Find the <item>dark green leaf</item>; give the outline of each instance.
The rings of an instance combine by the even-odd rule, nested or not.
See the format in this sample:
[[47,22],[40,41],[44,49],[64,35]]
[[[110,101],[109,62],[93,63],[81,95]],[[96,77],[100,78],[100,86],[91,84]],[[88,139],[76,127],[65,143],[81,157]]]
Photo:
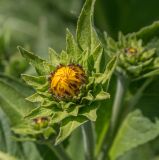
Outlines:
[[148,142],[148,141],[152,140],[158,136],[159,134],[159,122],[157,119],[155,123],[154,124],[151,120],[144,116],[143,115],[140,110],[136,110],[128,115],[121,126],[117,135],[110,151],[110,156],[112,160],[117,160],[115,159],[122,155],[126,152],[138,146]]
[[35,107],[32,104],[32,103],[26,101],[20,92],[18,92],[13,88],[6,83],[0,80],[0,91],[1,89],[0,96],[0,105],[11,121],[10,121],[12,125],[18,124],[28,112],[32,110]]
[[138,37],[137,38],[141,39],[140,38],[144,40],[146,42],[150,41],[151,40],[155,37],[158,37],[159,35],[159,21],[157,21],[152,24],[143,28],[136,33],[134,34]]
[[79,17],[77,25],[77,41],[80,46],[83,50],[88,49],[90,49],[91,53],[93,51],[95,47],[99,44],[99,41],[96,33],[94,28],[93,27],[93,15],[95,0],[86,0],[86,1]]

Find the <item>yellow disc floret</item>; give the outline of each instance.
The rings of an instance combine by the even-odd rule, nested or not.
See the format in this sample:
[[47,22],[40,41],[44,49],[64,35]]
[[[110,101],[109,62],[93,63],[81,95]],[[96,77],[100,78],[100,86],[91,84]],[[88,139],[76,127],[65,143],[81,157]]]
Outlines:
[[50,81],[50,90],[55,97],[59,99],[66,98],[72,98],[74,96],[78,95],[79,92],[82,85],[85,84],[86,80],[86,76],[84,71],[80,65],[70,64],[72,65],[66,65],[68,66],[61,65],[58,67],[57,67],[56,71],[51,74]]
[[127,48],[126,47],[125,52],[132,55],[137,53],[137,49],[136,48],[130,47],[131,48]]

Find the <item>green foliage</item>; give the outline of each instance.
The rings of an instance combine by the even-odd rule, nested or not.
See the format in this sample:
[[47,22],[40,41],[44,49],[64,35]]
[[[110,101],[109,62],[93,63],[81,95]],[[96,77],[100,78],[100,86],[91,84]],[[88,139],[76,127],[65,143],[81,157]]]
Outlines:
[[[116,42],[110,37],[106,36],[105,38],[106,40],[106,44],[105,49],[106,47],[106,52],[111,56],[115,55],[113,54],[119,55],[118,67],[116,69],[117,72],[126,76],[130,79],[133,80],[154,76],[158,74],[158,57],[157,52],[155,46],[149,45],[149,42],[147,45],[143,46],[143,44],[144,36],[143,39],[138,39],[140,31],[137,33],[130,34],[126,36],[125,36],[120,33],[119,36],[118,41]],[[149,32],[154,30],[154,26],[149,26],[145,31]]]
[[[46,61],[36,56],[31,53],[20,47],[19,46],[19,50],[24,58],[26,58],[35,68],[37,72],[40,76],[23,75],[23,79],[25,80],[27,84],[33,87],[37,92],[33,95],[28,98],[27,99],[33,102],[40,102],[40,107],[31,112],[27,117],[28,121],[31,116],[32,119],[40,116],[45,116],[49,117],[50,121],[50,126],[61,122],[59,129],[60,130],[55,141],[55,145],[61,142],[71,134],[73,130],[84,123],[89,120],[96,121],[96,112],[99,106],[99,102],[108,98],[109,96],[104,87],[106,83],[110,78],[112,73],[115,68],[116,62],[116,58],[113,58],[109,65],[104,69],[104,75],[100,73],[103,67],[101,64],[103,50],[99,40],[92,25],[92,14],[94,6],[94,1],[90,0],[87,0],[83,8],[77,24],[77,43],[74,39],[72,34],[67,30],[66,43],[66,52],[63,50],[59,56],[55,51],[51,49],[49,50],[50,58],[50,64]],[[48,77],[55,69],[54,67],[58,62],[67,65],[72,62],[77,64],[78,63],[82,65],[86,71],[88,75],[88,84],[86,84],[85,89],[80,91],[80,94],[76,97],[74,97],[72,102],[67,102],[63,100],[59,102],[48,92],[49,88]],[[24,124],[19,131],[17,127],[14,131],[20,133],[22,130],[22,134],[23,133],[33,134],[28,132],[34,132],[28,128],[29,124],[26,127],[25,132],[22,128],[26,126]],[[88,24],[92,31],[88,32],[87,26]],[[84,47],[84,43],[88,43],[87,42],[91,44]],[[81,45],[82,49],[77,46]],[[80,37],[81,37],[82,35],[82,41]],[[98,73],[98,76],[95,75]],[[74,55],[72,58],[72,54]],[[47,113],[51,113],[48,115]],[[55,62],[55,64],[52,63]]]
[[16,160],[16,158],[12,157],[5,153],[1,152],[0,153],[0,158],[4,160]]
[[0,86],[1,90],[0,95],[0,105],[6,113],[10,119],[13,126],[14,125],[19,124],[19,123],[27,113],[29,113],[34,107],[31,103],[26,101],[23,96],[18,89],[16,91],[16,82],[17,84],[18,88],[20,84],[19,83],[14,81],[14,87],[11,86],[13,80],[11,78],[9,84],[1,79],[0,80]]
[[128,115],[127,117],[124,121],[116,137],[110,152],[110,156],[112,160],[116,159],[120,156],[124,154],[125,152],[130,150],[151,140],[155,138],[159,135],[158,121],[157,119],[155,123],[151,122],[151,120],[147,118],[142,115],[141,111],[137,110]]
[[0,158],[6,160],[4,159],[9,160],[9,158],[21,160],[29,159],[36,160],[36,159],[43,160],[43,159],[38,149],[34,143],[29,142],[25,142],[21,143],[14,140],[13,136],[16,136],[11,132],[11,128],[9,124],[11,122],[8,119],[8,115],[7,117],[1,109],[0,111],[0,135],[1,143],[0,148],[1,152],[0,154]]
[[[158,36],[159,22],[157,21],[135,32],[139,27],[149,23],[153,18],[147,17],[147,22],[143,21],[137,23],[142,16],[138,16],[135,20],[130,12],[132,8],[134,17],[140,13],[144,13],[141,7],[133,8],[142,2],[133,2],[130,7],[130,1],[127,2],[121,1],[120,2],[99,0],[95,6],[95,0],[86,0],[84,4],[78,19],[77,18],[83,1],[76,0],[61,0],[57,1],[27,0],[12,2],[9,0],[2,0],[0,3],[0,143],[0,159],[12,160],[16,159],[23,160],[50,160],[54,159],[63,160],[69,160],[73,159],[82,160],[90,160],[94,159],[103,160],[134,160],[158,160],[158,154],[159,137],[158,120],[159,115],[158,108],[158,104],[159,44]],[[80,88],[80,92],[74,96],[61,99],[50,92],[51,85],[50,81],[60,64],[65,66],[74,64],[82,67],[85,72],[86,78],[86,83]],[[125,34],[129,31],[134,31],[126,35],[119,33],[118,39],[115,39],[120,27]],[[101,33],[99,27],[107,30],[104,35]],[[144,6],[153,7],[153,1],[150,6],[146,0]],[[15,46],[23,45],[26,49],[22,47],[18,47],[19,53],[17,53]],[[115,82],[122,79],[120,88]],[[90,127],[84,124],[89,121],[92,121]],[[66,42],[64,42],[64,35],[66,31]],[[94,23],[94,13],[96,17],[95,26]],[[49,46],[48,57],[46,53]],[[77,27],[74,26],[77,20]],[[34,52],[29,52],[30,48]],[[149,14],[154,12],[145,12]],[[19,78],[22,73],[22,79]],[[131,25],[135,22],[136,25]]]

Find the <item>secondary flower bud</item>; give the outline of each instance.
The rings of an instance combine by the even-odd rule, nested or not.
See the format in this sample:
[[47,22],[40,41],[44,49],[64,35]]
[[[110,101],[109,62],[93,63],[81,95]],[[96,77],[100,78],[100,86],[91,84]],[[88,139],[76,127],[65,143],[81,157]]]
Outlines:
[[48,125],[49,121],[48,117],[37,117],[39,118],[34,118],[33,121],[33,127],[38,130],[42,128],[46,128]]
[[143,78],[143,77],[148,76],[148,73],[153,72],[158,66],[157,59],[156,61],[157,56],[156,49],[151,46],[148,44],[143,44],[142,39],[138,39],[134,36],[131,35],[125,36],[121,34],[120,33],[118,41],[114,41],[112,38],[108,37],[107,38],[106,40],[107,44],[106,46],[107,52],[111,56],[115,54],[117,54],[119,55],[118,64],[116,69],[117,73],[123,74],[130,78],[131,80]]

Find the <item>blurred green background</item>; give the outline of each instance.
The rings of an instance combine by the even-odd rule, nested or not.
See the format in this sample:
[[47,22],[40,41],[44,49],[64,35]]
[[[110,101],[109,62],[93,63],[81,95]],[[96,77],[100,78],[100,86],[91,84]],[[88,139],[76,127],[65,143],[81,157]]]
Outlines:
[[[81,8],[84,2],[84,0],[32,0],[0,0],[0,34],[7,33],[5,35],[6,43],[10,43],[10,46],[7,51],[10,52],[16,52],[16,45],[25,45],[31,48],[31,50],[36,51],[40,56],[47,57],[47,48],[52,47],[58,50],[58,51],[64,48],[65,40],[65,32],[66,28],[70,28],[73,31],[75,31],[76,22]],[[102,33],[105,29],[112,37],[116,38],[119,30],[125,33],[136,31],[142,27],[152,23],[154,21],[159,19],[159,9],[158,11],[159,1],[157,0],[105,0],[97,0],[95,10],[95,25]],[[11,38],[9,42],[9,37]]]
[[[17,52],[17,46],[20,45],[34,52],[40,56],[45,58],[47,57],[48,47],[51,47],[58,51],[61,51],[61,49],[65,48],[65,34],[66,28],[68,28],[75,33],[75,29],[77,21],[79,14],[84,2],[84,0],[27,0],[0,0],[0,70],[12,76],[19,77],[21,72],[33,72],[28,66]],[[159,9],[158,11],[159,1],[157,0],[113,0],[97,0],[95,8],[95,25],[99,33],[103,33],[104,30],[111,36],[116,39],[117,37],[118,31],[122,31],[125,34],[131,32],[137,31],[142,27],[150,24],[154,21],[159,19]]]

